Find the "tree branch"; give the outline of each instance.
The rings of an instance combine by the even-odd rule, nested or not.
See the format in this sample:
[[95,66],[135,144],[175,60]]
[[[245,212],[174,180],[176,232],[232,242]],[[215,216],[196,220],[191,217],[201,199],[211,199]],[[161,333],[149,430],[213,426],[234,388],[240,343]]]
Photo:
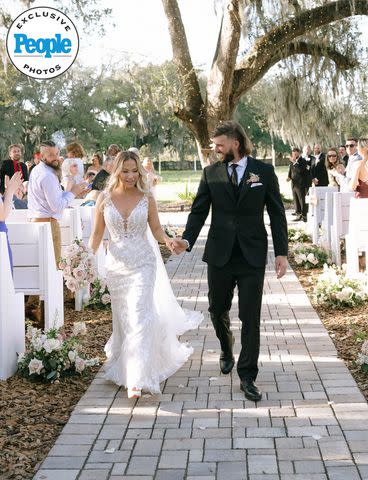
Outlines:
[[307,11],[302,11],[299,15],[276,27],[260,38],[257,41],[252,48],[241,61],[236,68],[233,85],[233,95],[232,104],[249,88],[249,85],[254,85],[267,71],[272,66],[284,57],[280,57],[280,53],[284,48],[288,49],[294,39],[310,31],[332,22],[337,21],[355,15],[368,15],[368,0],[356,0],[352,3],[351,0],[338,0]]
[[176,0],[162,0],[163,5],[168,24],[173,53],[173,60],[178,69],[178,74],[183,85],[184,101],[185,108],[180,110],[184,116],[183,110],[187,111],[186,115],[190,115],[194,121],[203,115],[204,105],[200,90],[198,79],[192,63],[185,31],[181,16],[180,10]]

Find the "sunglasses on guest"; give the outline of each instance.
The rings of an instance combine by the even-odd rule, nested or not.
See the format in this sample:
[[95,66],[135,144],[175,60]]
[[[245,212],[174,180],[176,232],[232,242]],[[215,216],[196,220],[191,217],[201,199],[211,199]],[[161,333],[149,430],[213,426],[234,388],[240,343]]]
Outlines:
[[346,144],[345,147],[348,148],[353,148],[357,145],[355,144]]

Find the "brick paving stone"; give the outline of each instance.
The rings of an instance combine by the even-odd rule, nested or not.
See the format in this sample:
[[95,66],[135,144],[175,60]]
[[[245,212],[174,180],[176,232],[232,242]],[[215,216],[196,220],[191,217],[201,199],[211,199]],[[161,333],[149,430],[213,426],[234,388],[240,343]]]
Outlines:
[[35,476],[33,480],[76,480],[77,477],[79,473],[79,469],[77,470],[57,470],[39,469]]
[[137,457],[133,456],[130,460],[127,473],[131,475],[154,475],[158,459],[157,457]]
[[[205,320],[198,330],[186,332],[181,341],[189,340],[195,351],[188,362],[164,383],[162,395],[144,396],[138,400],[127,399],[125,390],[105,381],[101,370],[75,408],[69,420],[33,480],[167,480],[341,480],[368,480],[368,405],[343,361],[338,358],[332,342],[294,274],[289,270],[281,282],[275,279],[271,253],[266,271],[264,299],[261,316],[262,340],[258,384],[264,393],[263,400],[257,404],[246,400],[240,389],[236,371],[226,377],[219,372],[218,361],[220,349],[207,310],[206,266],[200,261],[205,238],[201,236],[190,254],[171,258],[166,266],[180,304],[185,307],[203,309]],[[241,326],[238,316],[236,291],[230,312],[231,326],[236,338],[235,355],[239,355]],[[185,223],[186,214],[179,214],[181,219]]]

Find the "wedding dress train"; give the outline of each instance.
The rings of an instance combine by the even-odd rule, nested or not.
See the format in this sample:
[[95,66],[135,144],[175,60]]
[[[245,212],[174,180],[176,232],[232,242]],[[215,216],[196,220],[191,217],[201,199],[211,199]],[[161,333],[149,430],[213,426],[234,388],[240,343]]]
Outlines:
[[109,248],[106,261],[107,283],[111,297],[113,332],[105,348],[108,360],[105,365],[105,377],[118,385],[122,385],[130,389],[134,387],[156,393],[160,392],[160,383],[171,375],[183,365],[192,353],[192,348],[178,341],[177,336],[198,326],[203,318],[202,313],[185,311],[178,304],[173,293],[159,250],[157,243],[154,239],[147,223],[149,199],[145,194],[127,218],[123,218],[109,197],[105,200],[104,211],[105,223],[110,235]]

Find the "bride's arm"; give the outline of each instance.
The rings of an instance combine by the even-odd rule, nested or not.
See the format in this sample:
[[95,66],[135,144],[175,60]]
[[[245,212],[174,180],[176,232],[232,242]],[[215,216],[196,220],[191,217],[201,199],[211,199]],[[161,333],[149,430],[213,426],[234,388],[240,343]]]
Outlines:
[[101,206],[104,199],[105,198],[103,194],[100,194],[97,199],[95,207],[95,211],[94,220],[93,230],[91,236],[89,240],[89,246],[95,254],[102,240],[104,233],[105,227],[105,223],[103,213]]
[[148,222],[151,230],[154,237],[158,242],[166,244],[171,251],[172,248],[172,238],[168,237],[162,228],[160,222],[156,202],[152,195],[149,199]]

